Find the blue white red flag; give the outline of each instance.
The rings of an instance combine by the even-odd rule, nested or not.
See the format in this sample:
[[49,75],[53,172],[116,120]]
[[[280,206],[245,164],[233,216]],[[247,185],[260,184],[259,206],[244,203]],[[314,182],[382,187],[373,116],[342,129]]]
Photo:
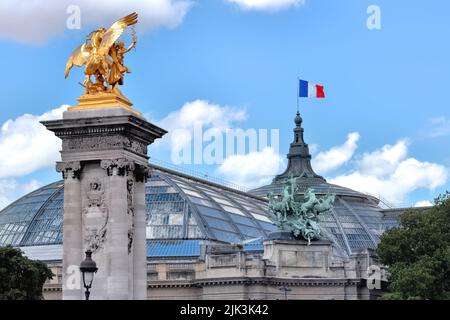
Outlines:
[[320,85],[311,83],[307,81],[303,80],[299,80],[299,97],[304,97],[321,98],[325,98],[324,87]]

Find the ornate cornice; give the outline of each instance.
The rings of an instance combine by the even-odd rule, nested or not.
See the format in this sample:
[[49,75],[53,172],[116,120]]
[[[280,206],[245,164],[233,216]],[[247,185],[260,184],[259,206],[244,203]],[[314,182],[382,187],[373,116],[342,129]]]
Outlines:
[[62,137],[81,136],[97,134],[109,134],[114,133],[112,134],[123,133],[125,130],[125,126],[103,126],[101,127],[96,127],[74,128],[68,128],[59,130],[55,132],[56,136],[61,138]]
[[152,124],[141,118],[131,115],[123,115],[119,116],[112,116],[72,119],[55,120],[42,122],[49,130],[54,132],[56,136],[62,139],[72,138],[81,136],[98,135],[104,135],[121,134],[136,138],[147,144],[152,143],[155,139],[160,138],[167,133],[167,131]]
[[179,281],[172,281],[168,280],[162,281],[147,281],[148,288],[194,287],[212,286],[235,285],[265,285],[280,286],[285,285],[293,287],[303,286],[304,287],[333,287],[356,286],[362,286],[362,279],[354,279],[316,278],[294,279],[285,279],[266,277],[257,277],[253,278],[245,277],[241,278],[222,278],[202,279]]

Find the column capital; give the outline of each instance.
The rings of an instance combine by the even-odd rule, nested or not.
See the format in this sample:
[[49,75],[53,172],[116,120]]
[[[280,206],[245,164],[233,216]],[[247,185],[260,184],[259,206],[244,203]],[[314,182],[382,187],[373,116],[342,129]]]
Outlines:
[[74,161],[70,162],[57,162],[56,166],[56,170],[57,172],[61,172],[64,180],[68,179],[66,178],[78,179],[80,178],[81,168],[81,163],[78,161]]
[[134,161],[131,161],[125,158],[117,158],[119,159],[114,159],[102,160],[100,164],[100,167],[106,170],[108,176],[116,175],[121,176],[128,176],[129,173],[134,171],[135,169],[135,165]]
[[148,165],[144,165],[136,164],[135,171],[134,171],[136,182],[142,182],[146,183],[150,173],[150,168]]

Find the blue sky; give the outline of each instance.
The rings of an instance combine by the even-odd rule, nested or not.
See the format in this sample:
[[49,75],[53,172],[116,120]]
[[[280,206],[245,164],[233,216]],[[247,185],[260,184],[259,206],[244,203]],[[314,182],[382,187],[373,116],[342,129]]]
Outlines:
[[[450,51],[448,18],[450,3],[444,0],[423,1],[351,0],[340,1],[318,0],[266,0],[272,2],[298,3],[280,8],[246,8],[237,3],[248,1],[207,0],[188,1],[180,0],[148,0],[150,9],[166,3],[166,10],[161,10],[161,22],[152,24],[145,4],[135,5],[142,8],[137,50],[127,54],[126,63],[134,73],[127,75],[122,91],[149,120],[161,124],[167,123],[167,116],[172,113],[172,119],[187,121],[180,110],[189,103],[201,101],[192,107],[217,112],[218,117],[227,117],[225,126],[247,129],[252,128],[279,129],[281,160],[285,157],[292,139],[293,119],[296,109],[297,76],[324,85],[327,98],[323,100],[301,100],[301,111],[304,121],[306,141],[313,146],[313,156],[327,164],[316,162],[330,181],[384,196],[393,202],[413,204],[419,201],[431,200],[439,193],[450,189],[450,119],[448,90],[450,73]],[[35,144],[32,148],[23,142],[11,151],[6,147],[28,128],[28,121],[37,121],[38,116],[65,104],[74,105],[83,89],[76,83],[82,79],[81,69],[73,70],[69,78],[64,80],[64,66],[71,52],[99,22],[108,21],[106,25],[129,12],[132,5],[115,1],[114,11],[93,19],[85,1],[70,1],[80,5],[83,29],[79,30],[66,30],[64,8],[52,1],[45,1],[47,8],[19,9],[19,17],[10,18],[8,4],[0,6],[0,18],[11,20],[0,24],[0,38],[3,78],[0,93],[3,99],[0,123],[3,127],[0,138],[0,183],[0,206],[35,187],[59,179],[53,164],[57,159],[53,148]],[[250,160],[267,167],[263,177],[254,172],[235,174],[222,165],[184,165],[185,167],[251,186],[267,180],[271,173],[275,174],[274,163],[279,163],[278,155],[270,154],[270,161],[261,153],[228,160],[242,171]],[[368,6],[373,4],[381,8],[381,30],[369,30],[366,26]],[[151,157],[171,162],[170,137],[150,150]],[[39,164],[27,170],[22,169],[34,160],[33,154],[39,154]],[[218,119],[201,119],[206,127],[216,127]],[[23,39],[26,32],[39,34],[39,40]],[[59,31],[52,35],[43,25],[47,23]],[[20,18],[29,29],[17,31]],[[19,159],[17,168],[6,159]],[[39,15],[60,17],[54,21]],[[232,116],[243,111],[246,117]],[[23,114],[35,115],[25,120]],[[15,126],[5,124],[10,118]],[[174,10],[173,15],[167,15],[167,10]]]

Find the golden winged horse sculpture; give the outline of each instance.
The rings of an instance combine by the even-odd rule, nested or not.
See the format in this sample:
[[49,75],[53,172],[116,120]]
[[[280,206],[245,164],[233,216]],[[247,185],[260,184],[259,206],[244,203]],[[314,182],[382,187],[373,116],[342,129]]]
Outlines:
[[[138,17],[137,13],[131,13],[111,25],[109,29],[100,28],[92,32],[86,37],[86,41],[79,46],[72,54],[66,63],[65,74],[65,78],[67,78],[71,69],[74,65],[80,67],[85,66],[85,79],[81,85],[85,88],[85,94],[95,94],[103,92],[116,93],[122,95],[117,86],[123,84],[124,74],[132,72],[124,64],[124,55],[136,45],[136,40],[134,36],[131,45],[125,48],[123,41],[117,41],[123,33],[127,27],[135,25]],[[93,83],[91,76],[95,78]]]

